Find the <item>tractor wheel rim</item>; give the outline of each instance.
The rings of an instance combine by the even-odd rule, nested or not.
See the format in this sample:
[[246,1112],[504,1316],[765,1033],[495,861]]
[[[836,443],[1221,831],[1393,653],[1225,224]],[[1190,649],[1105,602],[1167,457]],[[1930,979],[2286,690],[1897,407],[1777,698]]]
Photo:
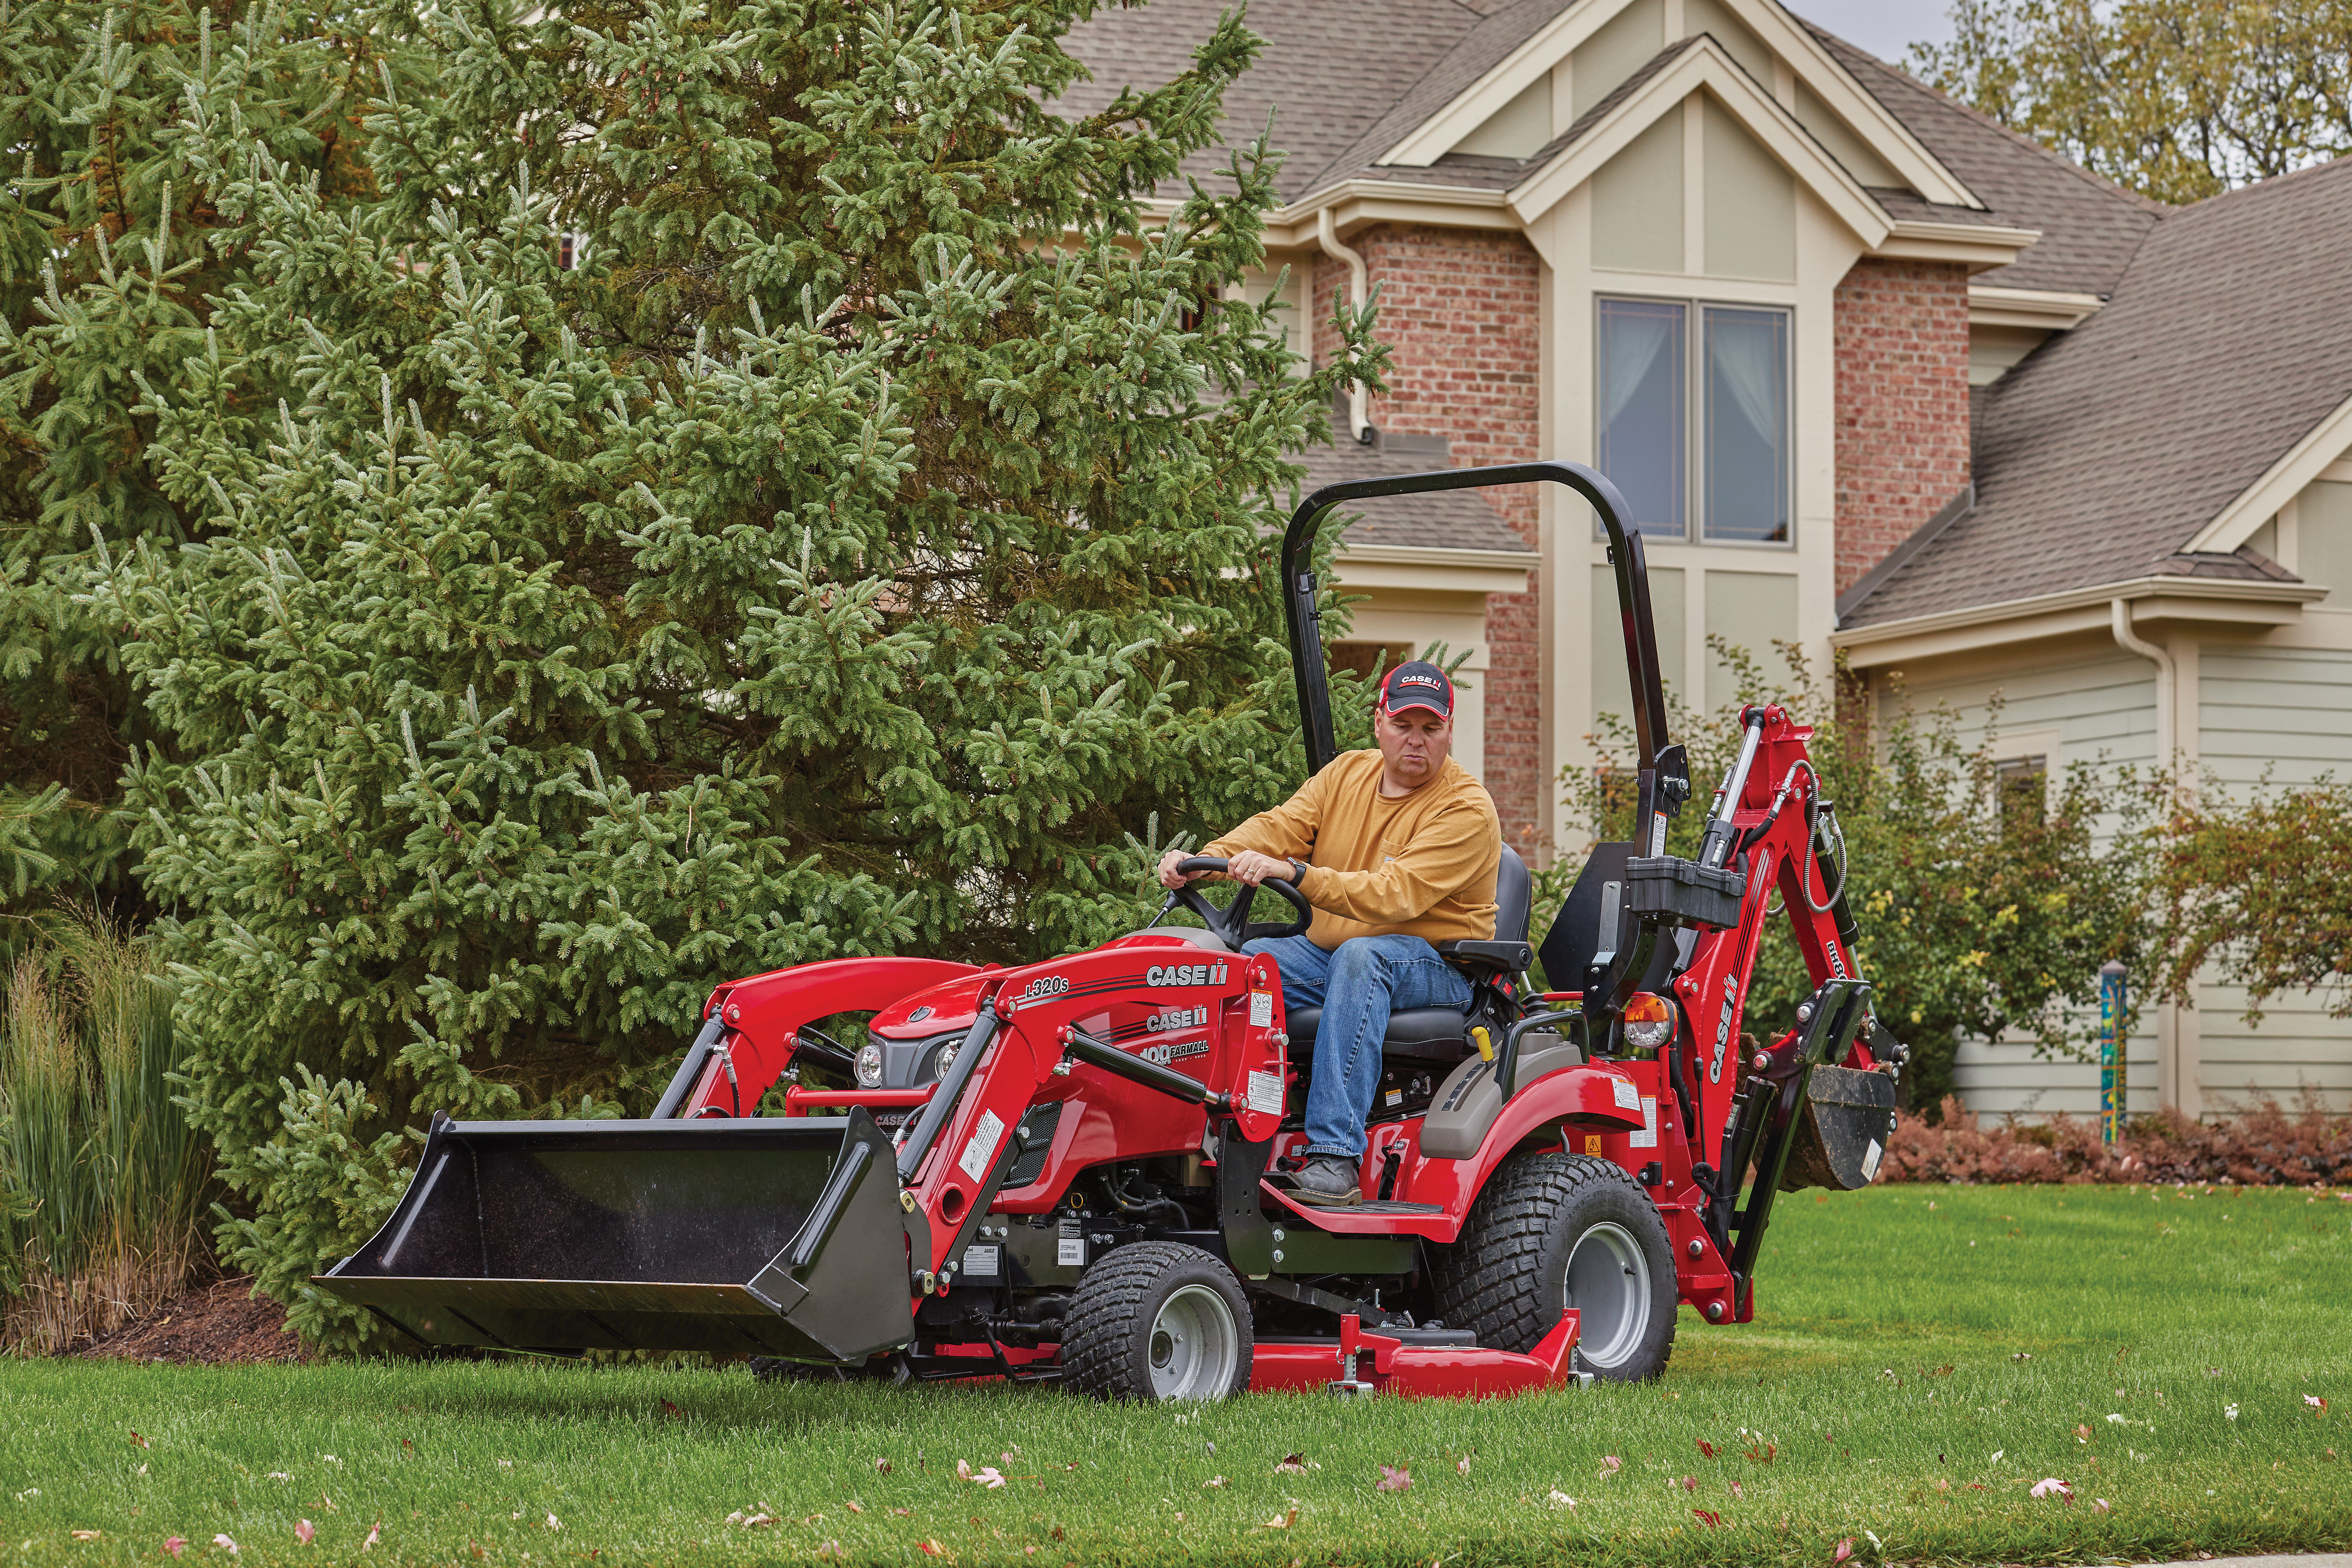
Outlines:
[[1652,1295],[1650,1276],[1644,1253],[1630,1232],[1613,1222],[1601,1222],[1588,1228],[1574,1245],[1565,1273],[1565,1305],[1580,1312],[1579,1350],[1588,1367],[1609,1368],[1623,1363],[1636,1353],[1648,1327]]
[[1217,1290],[1193,1283],[1173,1291],[1156,1312],[1146,1339],[1147,1368],[1155,1399],[1219,1399],[1230,1389],[1239,1357],[1239,1334],[1230,1306]]

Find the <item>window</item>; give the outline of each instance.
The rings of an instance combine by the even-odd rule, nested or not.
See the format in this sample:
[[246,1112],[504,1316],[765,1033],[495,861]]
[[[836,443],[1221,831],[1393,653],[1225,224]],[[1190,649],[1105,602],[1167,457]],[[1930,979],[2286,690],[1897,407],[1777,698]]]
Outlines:
[[1997,805],[2005,839],[2015,839],[2044,822],[2047,811],[2047,757],[2042,754],[2004,760],[1996,763]]
[[1635,529],[1653,538],[1712,542],[1787,544],[1790,539],[1790,315],[1780,310],[1624,299],[1601,300],[1597,353],[1599,466],[1625,496]]

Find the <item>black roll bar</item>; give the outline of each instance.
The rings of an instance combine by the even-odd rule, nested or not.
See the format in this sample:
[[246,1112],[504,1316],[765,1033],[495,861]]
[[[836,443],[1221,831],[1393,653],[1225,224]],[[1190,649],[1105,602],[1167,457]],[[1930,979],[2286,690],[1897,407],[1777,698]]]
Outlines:
[[1582,496],[1598,514],[1609,539],[1633,698],[1637,746],[1646,804],[1648,780],[1670,742],[1642,541],[1624,527],[1625,502],[1610,480],[1594,469],[1563,460],[1454,469],[1339,482],[1316,490],[1303,500],[1286,530],[1279,563],[1309,774],[1328,763],[1337,753],[1317,601],[1318,584],[1308,563],[1319,527],[1332,509],[1351,500],[1532,483],[1559,483]]
[[[1543,461],[1437,471],[1339,482],[1316,490],[1303,500],[1286,529],[1279,564],[1308,773],[1319,772],[1337,753],[1311,550],[1320,527],[1336,507],[1355,500],[1530,483],[1558,483],[1583,497],[1600,518],[1606,535],[1619,603],[1632,694],[1639,772],[1634,854],[1664,855],[1666,825],[1692,794],[1686,757],[1669,735],[1643,541],[1625,525],[1626,504],[1612,482],[1594,469],[1569,461]],[[1585,1014],[1596,1035],[1613,1038],[1623,1001],[1647,969],[1655,936],[1654,925],[1629,918],[1636,940],[1621,942],[1607,970],[1586,978]],[[1571,977],[1555,977],[1555,984],[1570,984]]]

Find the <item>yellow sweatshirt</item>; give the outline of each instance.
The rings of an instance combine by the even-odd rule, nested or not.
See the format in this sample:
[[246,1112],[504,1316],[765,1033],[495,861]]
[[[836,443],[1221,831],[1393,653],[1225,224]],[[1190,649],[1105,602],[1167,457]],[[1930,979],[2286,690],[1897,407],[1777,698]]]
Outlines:
[[1406,933],[1434,942],[1451,939],[1493,940],[1496,912],[1495,894],[1501,847],[1500,822],[1491,799],[1479,782],[1450,756],[1438,776],[1402,797],[1381,795],[1381,755],[1371,748],[1342,753],[1280,806],[1258,815],[1201,849],[1202,855],[1226,858],[1245,849],[1309,863],[1301,889],[1317,911],[1307,935],[1328,952],[1351,937]]

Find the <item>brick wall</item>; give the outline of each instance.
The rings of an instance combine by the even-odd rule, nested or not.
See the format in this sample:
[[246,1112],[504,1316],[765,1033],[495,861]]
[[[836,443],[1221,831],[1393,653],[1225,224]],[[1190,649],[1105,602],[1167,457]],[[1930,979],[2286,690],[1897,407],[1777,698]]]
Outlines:
[[1950,263],[1865,259],[1856,264],[1835,290],[1836,422],[1836,589],[1843,593],[1964,489],[1970,479],[1967,269]]
[[[1444,436],[1456,467],[1538,459],[1540,450],[1540,261],[1517,233],[1381,225],[1349,237],[1380,292],[1377,332],[1393,350],[1387,393],[1371,399],[1370,419],[1383,432]],[[1551,789],[1543,769],[1539,602],[1535,593],[1489,595],[1486,622],[1490,662],[1484,687],[1485,782],[1497,806],[1507,839],[1526,853],[1548,821]],[[1328,319],[1348,275],[1344,263],[1320,256],[1314,263],[1313,304],[1318,362],[1335,346]],[[1481,492],[1533,551],[1538,547],[1537,499],[1532,486]]]

